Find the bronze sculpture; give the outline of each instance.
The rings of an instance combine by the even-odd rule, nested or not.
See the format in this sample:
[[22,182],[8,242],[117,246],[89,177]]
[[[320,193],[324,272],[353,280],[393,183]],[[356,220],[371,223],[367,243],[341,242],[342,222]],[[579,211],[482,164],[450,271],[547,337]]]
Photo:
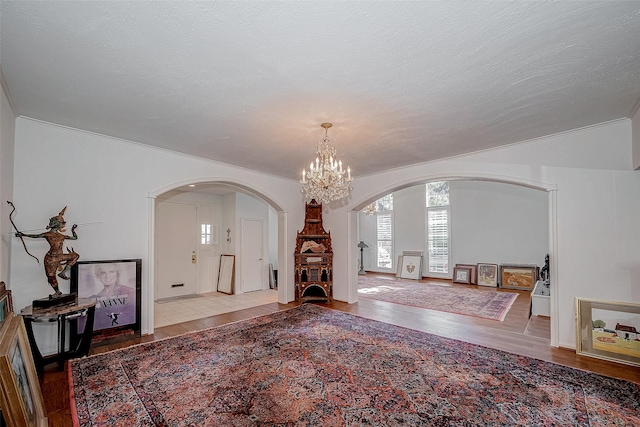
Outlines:
[[[50,299],[62,297],[62,293],[59,289],[56,275],[61,278],[66,280],[70,279],[68,275],[71,268],[79,258],[79,254],[67,247],[67,253],[64,253],[63,246],[65,240],[77,240],[78,237],[75,230],[78,226],[75,224],[71,227],[72,236],[64,235],[66,222],[63,217],[66,210],[66,206],[59,214],[51,218],[46,232],[35,234],[28,234],[19,231],[11,219],[11,222],[16,230],[15,235],[22,240],[23,237],[36,238],[45,238],[51,247],[44,257],[44,267],[48,283],[54,289],[54,294],[50,295]],[[14,208],[10,215],[15,211],[15,206],[10,201],[6,202]],[[36,256],[31,255],[27,250],[27,253],[39,261]],[[23,239],[23,243],[26,251],[26,246]]]

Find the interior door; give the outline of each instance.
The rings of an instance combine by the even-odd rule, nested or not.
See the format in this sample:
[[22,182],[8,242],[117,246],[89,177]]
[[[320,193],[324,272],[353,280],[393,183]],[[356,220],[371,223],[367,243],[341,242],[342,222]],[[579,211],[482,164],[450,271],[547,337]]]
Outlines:
[[242,219],[242,265],[243,291],[246,292],[261,290],[264,288],[264,272],[265,266],[263,244],[263,220]]
[[196,257],[197,219],[197,206],[184,204],[164,202],[158,202],[156,235],[157,247],[156,267],[157,299],[195,294],[196,290],[197,261]]

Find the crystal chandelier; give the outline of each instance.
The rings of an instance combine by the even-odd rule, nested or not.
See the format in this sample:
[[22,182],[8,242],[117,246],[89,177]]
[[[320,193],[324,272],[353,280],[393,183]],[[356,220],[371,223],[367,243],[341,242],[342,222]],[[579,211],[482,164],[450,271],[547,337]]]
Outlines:
[[347,197],[352,189],[351,184],[353,180],[349,166],[343,171],[342,161],[339,161],[336,156],[336,150],[331,139],[327,136],[328,129],[333,125],[330,123],[324,123],[320,126],[325,129],[325,134],[323,139],[319,143],[316,152],[316,159],[310,163],[309,170],[303,169],[301,182],[302,186],[302,191],[308,198],[317,200],[322,203],[327,203]]
[[365,207],[363,210],[365,214],[370,216],[374,215],[377,211],[377,207],[375,203],[376,202],[374,202]]

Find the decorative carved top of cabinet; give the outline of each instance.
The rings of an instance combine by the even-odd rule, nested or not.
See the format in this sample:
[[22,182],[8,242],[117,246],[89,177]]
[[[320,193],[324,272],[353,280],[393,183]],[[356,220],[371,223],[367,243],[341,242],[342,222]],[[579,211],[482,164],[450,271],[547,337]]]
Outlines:
[[[324,230],[322,222],[322,204],[318,203],[314,199],[306,205],[304,229],[302,231],[297,233],[296,248],[295,252],[300,253],[309,252],[309,248],[312,252],[319,253],[332,253],[331,240],[330,232]],[[305,245],[305,243],[310,241],[324,245],[324,250],[320,252],[320,248],[314,250],[309,244]]]

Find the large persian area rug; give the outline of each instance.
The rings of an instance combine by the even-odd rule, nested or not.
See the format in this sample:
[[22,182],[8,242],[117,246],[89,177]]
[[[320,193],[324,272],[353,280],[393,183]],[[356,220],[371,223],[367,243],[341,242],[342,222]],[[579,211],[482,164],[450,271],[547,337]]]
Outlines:
[[72,361],[69,370],[75,424],[81,426],[459,426],[640,426],[640,387],[635,384],[375,321],[310,304],[295,308],[240,322]]
[[488,319],[503,321],[516,298],[518,294],[514,292],[501,292],[490,289],[455,288],[450,286],[428,284],[428,283],[404,279],[371,277],[359,276],[358,296],[383,301],[429,309]]

